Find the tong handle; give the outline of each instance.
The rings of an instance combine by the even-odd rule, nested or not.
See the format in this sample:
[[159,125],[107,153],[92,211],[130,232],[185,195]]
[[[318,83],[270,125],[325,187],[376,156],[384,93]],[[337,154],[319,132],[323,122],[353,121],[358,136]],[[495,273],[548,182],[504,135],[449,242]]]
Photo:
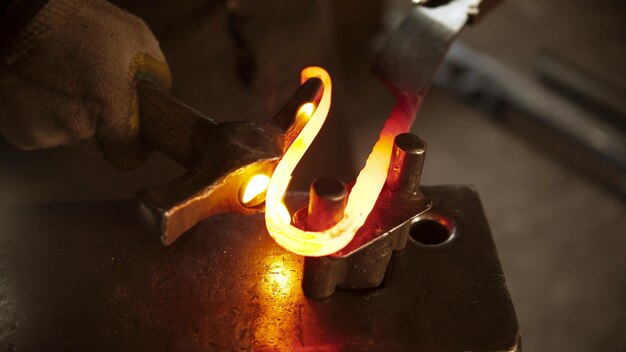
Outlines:
[[188,169],[190,169],[201,153],[205,144],[218,123],[178,100],[167,92],[149,82],[139,80],[136,86],[139,106],[141,132],[146,143]]

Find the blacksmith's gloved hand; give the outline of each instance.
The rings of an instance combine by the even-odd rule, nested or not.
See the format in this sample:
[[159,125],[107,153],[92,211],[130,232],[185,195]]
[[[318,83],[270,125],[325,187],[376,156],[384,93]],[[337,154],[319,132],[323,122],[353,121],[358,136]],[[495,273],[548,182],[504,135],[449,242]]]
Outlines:
[[[49,0],[30,18],[19,29],[20,17],[28,13],[28,0],[14,0],[2,14],[0,29],[0,55],[0,133],[16,147],[27,150],[65,145],[92,140],[101,148],[106,159],[120,169],[130,169],[139,165],[146,154],[139,133],[139,115],[135,84],[137,79],[143,79],[167,89],[171,81],[169,70],[157,41],[145,23],[140,19],[102,0]],[[31,4],[44,1],[30,0]]]

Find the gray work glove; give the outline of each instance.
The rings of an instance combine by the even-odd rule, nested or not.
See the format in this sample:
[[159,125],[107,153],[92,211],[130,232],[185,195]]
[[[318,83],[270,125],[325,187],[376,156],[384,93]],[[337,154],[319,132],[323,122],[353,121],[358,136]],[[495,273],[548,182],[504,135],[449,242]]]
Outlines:
[[25,150],[51,147],[93,140],[101,147],[105,157],[120,169],[128,169],[138,166],[145,155],[139,132],[139,116],[135,84],[138,77],[168,89],[171,83],[170,73],[157,41],[145,23],[140,19],[102,0],[50,0],[13,41],[2,57],[0,76],[0,133],[15,146]]

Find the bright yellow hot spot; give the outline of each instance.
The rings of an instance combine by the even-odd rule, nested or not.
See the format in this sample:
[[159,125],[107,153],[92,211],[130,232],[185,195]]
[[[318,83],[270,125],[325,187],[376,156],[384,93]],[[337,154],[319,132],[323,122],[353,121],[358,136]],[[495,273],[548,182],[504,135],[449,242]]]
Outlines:
[[258,196],[264,193],[267,189],[270,182],[270,177],[266,175],[260,174],[251,178],[246,185],[242,196],[241,201],[244,205],[250,202]]
[[323,95],[316,109],[303,106],[298,112],[298,118],[306,118],[308,122],[284,155],[274,171],[267,190],[265,219],[268,232],[280,246],[297,254],[307,256],[325,256],[338,251],[346,246],[353,238],[358,229],[362,226],[374,206],[386,179],[394,136],[407,130],[411,123],[405,118],[393,113],[385,124],[379,138],[359,175],[349,195],[343,218],[333,227],[325,231],[315,232],[298,229],[290,224],[291,217],[283,203],[283,199],[295,168],[323,125],[329,111],[331,102],[331,81],[327,71],[318,67],[309,67],[302,71],[301,82],[313,77],[320,78],[324,84]]
[[308,121],[313,114],[315,110],[315,104],[311,103],[306,103],[301,106],[296,114],[299,117],[306,118]]

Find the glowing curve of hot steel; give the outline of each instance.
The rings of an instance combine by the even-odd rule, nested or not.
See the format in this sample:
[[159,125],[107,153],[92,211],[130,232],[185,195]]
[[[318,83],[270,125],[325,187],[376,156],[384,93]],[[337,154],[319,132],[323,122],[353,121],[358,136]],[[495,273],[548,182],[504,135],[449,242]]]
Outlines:
[[416,98],[398,99],[398,103],[385,123],[378,140],[372,150],[349,195],[343,218],[334,226],[324,231],[315,232],[302,230],[290,224],[290,216],[283,201],[292,173],[322,127],[330,109],[332,88],[329,74],[324,69],[317,67],[308,67],[301,72],[301,83],[312,77],[320,78],[323,82],[324,88],[322,98],[315,109],[311,109],[310,104],[299,109],[297,118],[309,119],[307,123],[286,152],[273,173],[266,194],[266,210],[265,214],[266,226],[270,235],[282,247],[297,254],[307,256],[325,256],[341,250],[352,240],[357,231],[365,222],[373,208],[386,181],[394,137],[399,134],[408,131],[413,121],[417,107]]

